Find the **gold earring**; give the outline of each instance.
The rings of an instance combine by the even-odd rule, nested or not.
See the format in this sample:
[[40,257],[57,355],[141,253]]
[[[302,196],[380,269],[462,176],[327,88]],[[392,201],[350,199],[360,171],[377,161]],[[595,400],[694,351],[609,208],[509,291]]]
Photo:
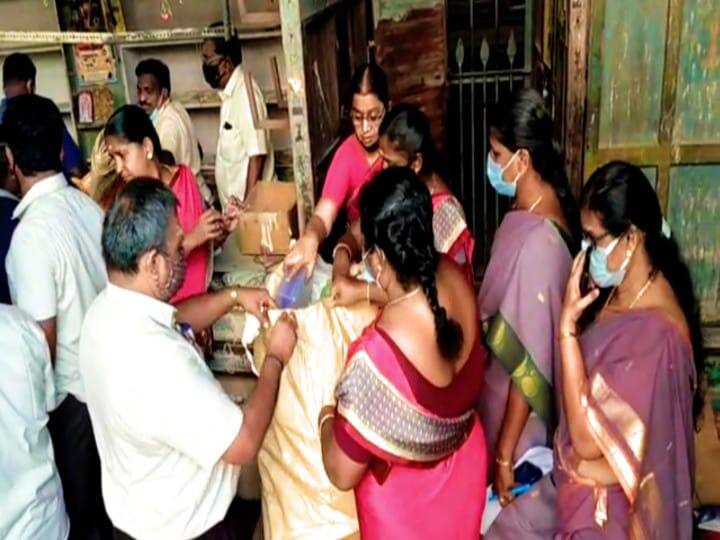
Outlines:
[[147,154],[147,158],[148,160],[152,160],[153,158],[153,154],[152,152],[148,152]]

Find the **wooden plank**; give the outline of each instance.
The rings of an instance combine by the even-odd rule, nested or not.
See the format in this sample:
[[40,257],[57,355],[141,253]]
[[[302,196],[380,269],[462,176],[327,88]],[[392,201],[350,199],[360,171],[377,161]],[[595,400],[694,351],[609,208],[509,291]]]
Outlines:
[[293,172],[298,195],[298,213],[299,229],[303,232],[306,221],[312,214],[314,205],[313,188],[313,174],[311,158],[310,138],[308,128],[308,116],[304,58],[302,23],[299,0],[280,0],[280,9],[282,24],[282,38],[285,57],[286,75],[288,83],[287,98],[289,106],[293,161]]
[[720,18],[719,14],[720,6],[717,0],[685,0],[677,87],[678,91],[676,112],[677,120],[674,136],[677,143],[693,143],[697,144],[720,143]]
[[[390,5],[386,2],[384,11],[387,16],[395,16],[399,13],[403,14],[402,20],[390,19],[380,19],[375,30],[376,54],[378,62],[384,69],[391,83],[391,95],[393,102],[412,101],[423,109],[431,120],[431,126],[437,147],[442,148],[444,142],[445,94],[447,67],[447,53],[444,8],[440,6],[426,9],[404,9],[407,5],[400,1],[402,9],[390,9]],[[430,87],[438,90],[434,92],[427,92]]]
[[720,351],[720,327],[716,326],[704,326],[703,329],[703,336],[704,348],[709,351]]
[[601,149],[594,153],[586,155],[586,172],[612,160],[622,160],[631,162],[638,165],[653,165],[665,166],[685,164],[720,163],[720,144],[710,145],[684,145],[664,144],[655,146],[639,147],[630,146],[619,148]]
[[574,193],[579,194],[583,181],[583,162],[587,85],[589,14],[589,0],[571,0],[568,16],[568,58],[566,83],[567,93],[564,125],[565,129],[564,139],[565,143],[566,159],[565,164]]
[[667,218],[673,233],[691,270],[696,293],[700,301],[702,318],[705,323],[720,323],[720,234],[720,184],[717,180],[720,176],[720,165],[693,165],[674,167],[671,171],[668,212]]
[[656,143],[658,139],[665,58],[665,46],[668,6],[668,0],[639,0],[629,3],[625,0],[606,0],[602,38],[602,53],[601,94],[598,143],[600,148]]
[[304,36],[305,76],[307,88],[308,117],[313,119],[309,126],[312,153],[313,167],[316,168],[321,157],[332,144],[340,128],[340,96],[345,89],[340,88],[338,77],[338,56],[336,52],[337,21],[335,17],[323,17],[306,24]]

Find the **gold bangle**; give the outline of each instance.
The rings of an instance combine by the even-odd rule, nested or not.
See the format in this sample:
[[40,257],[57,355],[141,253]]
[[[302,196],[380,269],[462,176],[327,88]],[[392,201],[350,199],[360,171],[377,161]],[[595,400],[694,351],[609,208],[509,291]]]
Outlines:
[[498,457],[496,457],[495,460],[498,465],[505,467],[511,467],[512,465],[513,464],[509,461],[503,460]]
[[318,425],[318,429],[321,433],[324,423],[330,419],[334,419],[335,415],[335,414],[334,410],[333,412],[329,412],[324,414],[319,420]]
[[339,250],[343,249],[347,251],[349,257],[352,258],[352,250],[349,245],[343,242],[339,242],[336,246],[333,251],[332,256],[333,260],[335,259],[336,255]]
[[234,305],[234,309],[244,312],[244,307],[240,303],[240,287],[233,287],[229,290],[231,299],[233,300]]
[[577,332],[575,331],[565,329],[561,329],[559,333],[559,338],[560,340],[570,338],[577,338],[578,336]]

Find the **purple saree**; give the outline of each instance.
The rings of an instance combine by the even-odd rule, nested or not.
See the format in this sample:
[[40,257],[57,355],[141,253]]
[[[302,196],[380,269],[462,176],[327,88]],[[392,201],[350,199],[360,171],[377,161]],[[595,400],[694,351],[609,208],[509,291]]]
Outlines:
[[684,540],[692,538],[692,471],[693,443],[692,398],[695,376],[690,344],[659,311],[638,310],[600,320],[582,334],[581,342],[588,378],[585,406],[586,416],[596,442],[619,482],[610,487],[599,486],[581,474],[590,465],[574,454],[567,426],[562,414],[555,440],[555,470],[553,474],[557,487],[557,539],[615,538]]
[[512,211],[505,216],[495,236],[490,259],[478,298],[479,312],[482,321],[486,344],[491,354],[480,402],[481,417],[486,434],[489,456],[488,463],[493,465],[495,446],[501,428],[511,384],[518,388],[530,406],[531,413],[518,442],[513,460],[518,460],[530,447],[549,446],[556,422],[553,390],[556,375],[554,367],[559,351],[555,337],[555,331],[561,308],[565,285],[572,265],[572,254],[561,230],[548,220],[524,211]]

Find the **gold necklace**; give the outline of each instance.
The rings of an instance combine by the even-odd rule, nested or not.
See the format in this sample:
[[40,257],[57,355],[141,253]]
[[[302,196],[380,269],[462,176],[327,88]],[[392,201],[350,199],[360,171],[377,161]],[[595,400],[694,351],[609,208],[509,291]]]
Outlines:
[[540,195],[534,203],[529,207],[528,212],[531,213],[535,210],[535,209],[540,203],[543,199],[544,195]]
[[419,286],[412,290],[390,301],[385,304],[385,309],[392,305],[400,303],[412,297],[420,292],[421,288]]
[[[632,309],[647,291],[653,282],[657,272],[652,272],[633,300],[629,305],[627,309]],[[615,287],[609,297],[604,306],[602,310],[603,312],[607,308],[614,297],[618,287]]]

